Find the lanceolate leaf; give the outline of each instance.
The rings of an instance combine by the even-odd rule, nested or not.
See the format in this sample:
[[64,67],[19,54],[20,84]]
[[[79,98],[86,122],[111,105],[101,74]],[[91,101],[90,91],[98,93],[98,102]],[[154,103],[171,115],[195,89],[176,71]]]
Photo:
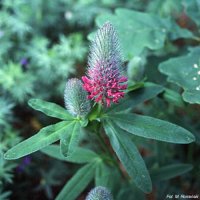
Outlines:
[[84,163],[91,162],[95,159],[99,157],[96,153],[91,150],[85,148],[77,147],[71,155],[67,157],[65,157],[61,154],[59,145],[50,145],[41,150],[41,152],[51,157],[59,160],[66,161],[74,163]]
[[79,195],[87,186],[93,178],[94,176],[96,165],[97,165],[95,161],[84,166],[80,169],[77,172],[73,177],[69,180],[61,191],[56,198],[56,200],[75,200]]
[[118,157],[127,171],[129,175],[133,180],[137,187],[141,189],[142,191],[147,193],[151,192],[152,188],[151,180],[147,169],[143,160],[136,147],[132,141],[127,133],[118,127],[111,121],[106,120],[104,124],[105,131],[109,138],[112,146]]
[[140,88],[140,89],[130,92],[119,102],[119,104],[114,105],[109,108],[106,112],[108,113],[119,112],[124,112],[125,110],[134,108],[137,105],[156,96],[163,91],[164,88],[162,86],[150,83],[145,83],[144,88]]
[[109,189],[110,183],[113,181],[111,180],[115,177],[112,177],[113,169],[109,167],[103,162],[101,162],[101,164],[100,162],[96,168],[95,179],[95,186],[101,186],[108,187]]
[[183,174],[189,171],[193,168],[192,165],[188,164],[173,164],[171,165],[165,166],[158,169],[156,169],[151,172],[151,176],[153,180],[157,181],[160,180],[167,180]]
[[144,116],[133,114],[114,114],[109,116],[115,123],[119,127],[126,131],[135,135],[151,139],[168,142],[175,143],[185,144],[193,142],[195,139],[193,135],[190,132],[183,128],[177,125],[158,119],[146,116]]
[[118,168],[114,165],[112,167],[106,164],[106,163],[102,161],[97,165],[95,173],[95,186],[103,186],[110,189],[110,191],[114,192],[116,189],[118,192],[118,189],[121,185],[121,175]]
[[71,123],[65,121],[52,125],[48,126],[40,130],[38,133],[22,142],[18,144],[6,152],[5,156],[4,154],[5,159],[11,160],[12,159],[17,159],[37,151],[59,140],[60,136],[66,132],[71,124]]
[[81,126],[79,122],[77,120],[75,123],[71,123],[69,127],[68,125],[68,128],[65,133],[61,135],[60,140],[61,138],[60,143],[61,151],[64,156],[70,156],[71,153],[77,148],[79,141],[81,137]]
[[58,118],[66,121],[70,121],[74,119],[73,118],[67,111],[67,110],[60,106],[54,103],[53,103],[38,99],[30,99],[28,103],[30,107],[32,107],[34,109],[42,112],[48,116]]

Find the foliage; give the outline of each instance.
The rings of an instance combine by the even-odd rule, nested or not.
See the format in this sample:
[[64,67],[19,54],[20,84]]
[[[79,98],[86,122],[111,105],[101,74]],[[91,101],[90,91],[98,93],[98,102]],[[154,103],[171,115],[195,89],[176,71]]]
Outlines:
[[[16,162],[10,163],[12,162],[7,162],[3,157],[3,153],[13,146],[21,141],[21,139],[18,135],[10,126],[6,126],[6,128],[2,128],[0,138],[0,190],[4,190],[3,189],[6,184],[10,184],[13,183],[14,174],[14,170],[17,165]],[[4,193],[1,191],[0,199],[6,199],[11,193],[11,191],[4,192]]]
[[12,109],[14,105],[13,103],[12,103],[8,100],[2,97],[1,99],[0,97],[0,105],[1,109],[0,116],[0,127],[2,128],[8,125],[8,123],[11,119],[12,113]]
[[[196,49],[191,49],[189,54],[185,56],[177,57],[179,58],[173,58],[161,63],[159,67],[160,71],[165,74],[169,76],[168,81],[175,83],[184,88],[183,98],[186,102],[193,103],[200,103],[200,98],[199,94],[200,88],[200,77],[199,56],[199,52],[200,52],[199,48],[194,48]],[[179,73],[178,77],[177,75],[177,69]],[[181,70],[178,68],[181,67]]]
[[[175,39],[184,37],[189,38],[193,37],[192,33],[185,29],[181,30],[180,29],[177,24],[174,23],[169,19],[158,18],[158,17],[152,14],[145,13],[123,9],[117,9],[114,15],[102,15],[97,18],[97,24],[100,25],[104,22],[108,20],[112,22],[116,27],[118,31],[121,42],[123,39],[122,46],[122,50],[125,60],[129,60],[134,56],[140,55],[146,48],[153,50],[161,49],[164,45],[165,41],[168,39],[174,40]],[[123,23],[125,19],[127,23]],[[132,41],[132,43],[129,42]]]

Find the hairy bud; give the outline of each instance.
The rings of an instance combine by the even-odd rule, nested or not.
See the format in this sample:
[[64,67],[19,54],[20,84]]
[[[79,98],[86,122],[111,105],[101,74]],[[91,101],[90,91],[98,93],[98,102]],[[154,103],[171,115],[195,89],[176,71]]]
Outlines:
[[82,83],[79,79],[75,78],[72,78],[67,81],[64,93],[64,97],[65,105],[66,108],[69,112],[71,114],[74,116],[78,116],[82,117],[86,116],[89,112],[91,108],[90,106],[90,102],[87,98],[87,93],[83,88]]
[[91,190],[86,198],[86,200],[113,200],[112,196],[108,189],[104,187],[100,186],[98,186]]
[[89,92],[88,99],[93,99],[97,102],[99,102],[104,105],[105,103],[109,107],[112,102],[117,103],[120,98],[124,97],[124,93],[123,91],[127,88],[127,84],[122,84],[128,81],[126,77],[122,75],[122,68],[121,70],[122,65],[121,56],[119,46],[118,38],[114,28],[109,22],[108,22],[103,25],[103,27],[98,30],[94,40],[91,45],[88,63],[89,66],[87,72],[87,76],[82,77],[84,84],[83,86],[85,90]]
[[145,67],[144,69],[145,62],[146,61],[142,58],[138,56],[134,57],[133,57],[128,64],[127,72],[128,76],[129,79],[135,81],[135,82],[139,81],[143,78]]

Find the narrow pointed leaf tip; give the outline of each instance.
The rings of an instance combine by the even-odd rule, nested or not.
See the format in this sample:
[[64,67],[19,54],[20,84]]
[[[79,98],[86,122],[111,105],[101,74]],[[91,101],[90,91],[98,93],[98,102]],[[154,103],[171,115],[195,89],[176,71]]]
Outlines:
[[106,187],[99,186],[97,187],[96,187],[91,190],[86,198],[86,200],[113,200],[113,198],[110,192]]
[[112,118],[117,125],[119,127],[126,131],[135,135],[151,139],[167,142],[181,144],[187,144],[195,141],[195,139],[194,135],[187,130],[175,124],[173,124],[169,122],[154,118],[146,116],[139,115],[133,114],[113,114],[108,117]]
[[42,112],[48,116],[53,117],[67,121],[69,121],[73,120],[73,118],[66,110],[66,109],[54,103],[49,102],[39,99],[30,99],[28,102],[29,106],[38,111]]
[[97,31],[95,38],[91,45],[90,50],[88,61],[88,65],[87,76],[83,76],[82,79],[84,83],[83,87],[89,94],[88,99],[94,99],[96,103],[97,101],[104,105],[106,104],[108,108],[111,104],[111,102],[118,103],[119,99],[124,98],[124,91],[127,87],[127,77],[122,75],[122,62],[119,44],[118,38],[115,30],[111,23],[107,22]]
[[89,113],[91,108],[90,103],[90,102],[87,98],[87,93],[83,88],[82,83],[79,79],[73,78],[67,81],[64,93],[64,98],[66,110],[67,109],[71,115],[78,117],[76,116],[84,117]]

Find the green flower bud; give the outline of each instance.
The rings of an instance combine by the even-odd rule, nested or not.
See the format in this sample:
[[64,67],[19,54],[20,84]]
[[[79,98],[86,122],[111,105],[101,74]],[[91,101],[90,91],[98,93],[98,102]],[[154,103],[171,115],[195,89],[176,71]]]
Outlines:
[[146,61],[142,58],[138,56],[134,57],[133,57],[128,64],[127,72],[128,76],[129,79],[136,82],[140,81],[143,77],[145,68],[144,69],[145,62]]
[[66,108],[69,112],[71,114],[74,116],[79,117],[77,116],[84,117],[89,113],[91,108],[90,103],[90,102],[87,98],[87,92],[83,89],[82,84],[82,83],[79,79],[75,78],[73,78],[67,81],[64,93],[64,97],[65,105]]
[[107,188],[101,186],[97,186],[99,187],[96,187],[91,190],[86,198],[86,200],[113,200],[113,198],[111,194]]

